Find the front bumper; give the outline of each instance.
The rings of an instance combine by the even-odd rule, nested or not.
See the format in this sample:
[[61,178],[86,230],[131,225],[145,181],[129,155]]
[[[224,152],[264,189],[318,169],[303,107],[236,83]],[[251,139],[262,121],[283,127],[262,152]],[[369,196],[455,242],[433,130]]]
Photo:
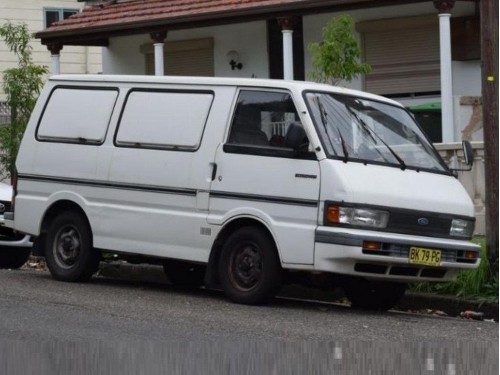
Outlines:
[[4,225],[6,224],[5,220],[4,215],[0,215],[0,247],[10,247],[25,248],[29,248],[33,247],[33,243],[30,235],[15,234],[10,225]]
[[[383,279],[397,281],[453,281],[460,269],[472,269],[477,268],[480,262],[481,247],[466,241],[387,233],[341,228],[320,227],[316,232],[315,239],[315,270],[349,275],[353,275],[376,279]],[[439,267],[409,264],[409,247],[416,247],[441,250],[442,256]],[[382,244],[380,251],[376,251],[364,249],[362,244],[366,241],[377,242]],[[465,252],[473,252],[477,254],[476,259],[470,259],[465,256]]]

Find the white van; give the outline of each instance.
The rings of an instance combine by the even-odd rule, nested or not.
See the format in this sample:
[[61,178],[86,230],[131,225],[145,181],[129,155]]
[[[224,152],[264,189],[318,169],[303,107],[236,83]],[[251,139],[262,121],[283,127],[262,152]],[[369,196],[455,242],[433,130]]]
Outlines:
[[173,283],[220,285],[231,300],[249,304],[261,303],[274,296],[282,282],[307,274],[323,274],[329,285],[341,285],[354,306],[387,309],[403,295],[407,282],[452,280],[459,270],[478,267],[481,248],[470,243],[475,223],[472,201],[410,115],[400,104],[380,96],[313,83],[250,79],[84,75],[51,77],[41,94],[26,131],[17,160],[17,182],[14,212],[8,215],[11,227],[35,237],[55,280],[86,281],[97,271],[102,252],[111,252],[129,260],[162,263]]

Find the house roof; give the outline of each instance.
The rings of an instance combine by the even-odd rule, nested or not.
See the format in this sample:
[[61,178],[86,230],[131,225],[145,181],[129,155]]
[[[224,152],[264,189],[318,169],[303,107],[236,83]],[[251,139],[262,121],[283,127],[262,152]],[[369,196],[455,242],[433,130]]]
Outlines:
[[36,37],[41,39],[43,44],[49,44],[54,43],[74,45],[107,45],[109,37],[113,36],[198,27],[226,23],[247,22],[252,20],[286,16],[299,15],[357,8],[429,1],[430,0],[111,0],[107,2],[98,2],[86,7],[80,12],[65,20],[55,23],[48,28],[37,33]]

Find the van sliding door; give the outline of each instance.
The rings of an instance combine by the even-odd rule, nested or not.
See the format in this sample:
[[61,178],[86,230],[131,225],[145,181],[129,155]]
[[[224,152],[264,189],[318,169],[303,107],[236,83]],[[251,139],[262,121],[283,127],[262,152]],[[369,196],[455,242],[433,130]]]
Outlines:
[[203,233],[207,226],[208,202],[212,159],[214,151],[222,136],[216,139],[213,135],[211,110],[216,102],[214,90],[193,87],[188,90],[174,89],[169,90],[135,89],[128,93],[115,136],[113,153],[109,175],[109,184],[113,186],[106,198],[107,208],[104,212],[107,216],[103,236],[110,245],[123,251],[173,258],[204,262],[208,261],[211,239]]

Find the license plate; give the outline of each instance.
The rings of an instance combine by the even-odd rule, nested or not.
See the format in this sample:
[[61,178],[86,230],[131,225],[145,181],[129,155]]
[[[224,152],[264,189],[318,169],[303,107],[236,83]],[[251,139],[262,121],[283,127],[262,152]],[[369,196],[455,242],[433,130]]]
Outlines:
[[409,263],[414,264],[432,266],[436,267],[440,265],[441,259],[441,251],[439,250],[430,249],[415,247],[411,247],[409,255]]

